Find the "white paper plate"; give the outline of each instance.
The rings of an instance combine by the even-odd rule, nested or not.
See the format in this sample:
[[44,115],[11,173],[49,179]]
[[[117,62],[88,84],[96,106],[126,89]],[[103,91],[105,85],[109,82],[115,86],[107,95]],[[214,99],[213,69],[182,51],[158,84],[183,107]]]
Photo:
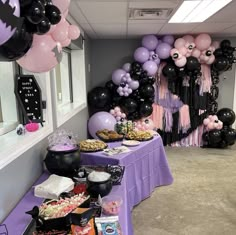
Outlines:
[[137,146],[141,143],[139,141],[133,140],[125,140],[127,141],[123,141],[122,144],[126,146]]

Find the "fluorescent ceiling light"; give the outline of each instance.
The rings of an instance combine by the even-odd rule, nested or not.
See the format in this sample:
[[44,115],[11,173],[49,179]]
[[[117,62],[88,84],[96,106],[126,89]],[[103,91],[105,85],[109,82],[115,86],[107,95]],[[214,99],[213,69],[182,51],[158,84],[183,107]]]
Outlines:
[[185,0],[181,5],[179,8],[169,21],[169,23],[189,23],[202,22],[204,21],[211,16],[221,9],[232,1],[233,0]]

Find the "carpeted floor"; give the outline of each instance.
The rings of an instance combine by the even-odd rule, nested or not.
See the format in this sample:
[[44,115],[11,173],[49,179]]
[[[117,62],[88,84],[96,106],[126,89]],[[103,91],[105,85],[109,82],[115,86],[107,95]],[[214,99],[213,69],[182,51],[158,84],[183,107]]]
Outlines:
[[159,187],[152,193],[151,197],[142,202],[134,208],[133,213],[134,234],[137,235],[236,235],[236,145],[232,147],[224,150],[218,149],[184,148],[165,148],[174,179],[174,183],[169,186]]

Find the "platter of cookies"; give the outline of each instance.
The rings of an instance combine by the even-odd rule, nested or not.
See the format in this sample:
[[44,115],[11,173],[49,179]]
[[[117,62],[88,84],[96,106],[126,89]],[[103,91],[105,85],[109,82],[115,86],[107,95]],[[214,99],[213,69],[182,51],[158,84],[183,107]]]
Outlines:
[[86,139],[88,140],[84,140],[79,143],[81,153],[82,152],[94,152],[101,151],[108,147],[107,144],[100,140],[92,139]]
[[125,139],[130,140],[145,141],[151,140],[153,137],[153,136],[150,132],[146,131],[141,131],[137,130],[139,131],[131,131],[126,134]]
[[123,135],[119,134],[116,131],[105,129],[101,130],[100,130],[96,132],[96,134],[98,137],[100,139],[105,142],[110,142],[119,141],[123,140]]

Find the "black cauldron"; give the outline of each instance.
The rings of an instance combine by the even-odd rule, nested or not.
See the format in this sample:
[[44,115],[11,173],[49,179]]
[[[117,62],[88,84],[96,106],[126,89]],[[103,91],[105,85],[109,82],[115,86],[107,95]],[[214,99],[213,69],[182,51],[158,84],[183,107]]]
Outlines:
[[79,147],[75,147],[69,150],[58,151],[50,149],[49,147],[47,150],[48,152],[45,159],[45,163],[46,167],[50,173],[62,176],[73,176],[74,172],[80,168],[80,158]]
[[108,180],[99,182],[94,182],[87,179],[87,190],[89,194],[90,194],[92,198],[97,198],[99,194],[102,198],[103,197],[107,195],[111,192],[112,188],[112,181],[110,177]]

